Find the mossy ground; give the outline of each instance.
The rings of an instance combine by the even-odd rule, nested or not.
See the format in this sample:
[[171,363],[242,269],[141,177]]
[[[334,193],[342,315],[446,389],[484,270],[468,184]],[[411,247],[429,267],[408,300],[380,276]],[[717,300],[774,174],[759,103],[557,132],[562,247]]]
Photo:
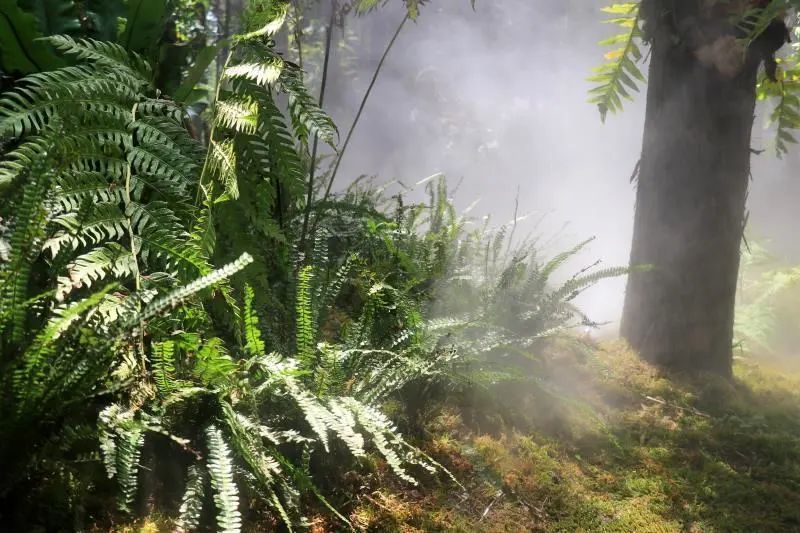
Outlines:
[[394,485],[388,476],[375,485],[384,487],[358,496],[350,516],[356,527],[372,531],[628,531],[647,532],[694,531],[800,531],[800,375],[745,360],[737,361],[733,383],[709,377],[667,378],[617,344],[602,346],[586,357],[554,356],[542,378],[527,384],[528,391],[507,389],[501,396],[510,401],[517,416],[516,428],[482,431],[464,420],[464,412],[454,407],[443,412],[428,426],[427,450],[450,469],[466,490],[447,482],[412,490]]

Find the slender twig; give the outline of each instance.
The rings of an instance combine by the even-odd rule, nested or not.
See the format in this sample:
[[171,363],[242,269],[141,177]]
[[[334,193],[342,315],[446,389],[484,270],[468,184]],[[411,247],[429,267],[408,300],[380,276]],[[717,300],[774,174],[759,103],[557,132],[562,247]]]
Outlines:
[[512,245],[515,232],[517,228],[518,216],[519,200],[520,188],[518,185],[515,200],[515,206],[513,218],[512,229],[509,236],[507,245],[506,254],[506,258],[509,255]]
[[[377,66],[370,83],[362,99],[360,106],[343,144],[336,157],[336,162],[326,187],[325,192],[320,202],[324,204],[330,195],[332,187],[342,160],[365,107],[374,86],[385,62],[399,35],[409,18],[410,17],[406,14],[394,34],[387,46]],[[314,235],[319,221],[319,214],[315,218],[311,233],[312,237]]]
[[[316,132],[313,137],[313,144],[310,163],[311,167],[308,182],[306,204],[299,248],[301,252],[305,253],[306,249],[306,241],[308,234],[310,215],[313,205],[314,184],[316,175],[316,161],[318,149],[319,138]],[[322,108],[326,91],[329,68],[329,62],[331,54],[332,37],[337,9],[337,3],[333,2],[332,8],[326,36],[326,44],[322,76],[319,99],[319,107]]]
[[711,418],[710,415],[692,407],[685,407],[668,402],[660,398],[649,396],[644,396],[644,398],[650,401],[685,412],[689,412],[698,416],[705,418]]
[[299,7],[299,0],[292,0],[292,4],[294,12],[294,36],[298,57],[298,64],[301,69],[303,68],[302,34],[301,22],[302,18],[302,14]]

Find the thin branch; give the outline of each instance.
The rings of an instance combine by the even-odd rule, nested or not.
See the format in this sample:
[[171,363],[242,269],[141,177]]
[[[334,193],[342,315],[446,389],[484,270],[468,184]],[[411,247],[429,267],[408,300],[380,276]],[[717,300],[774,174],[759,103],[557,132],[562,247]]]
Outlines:
[[301,20],[302,22],[302,14],[299,7],[299,0],[292,0],[292,4],[294,12],[294,36],[298,57],[298,64],[302,71],[303,65],[302,35]]
[[[313,140],[313,146],[311,156],[311,166],[307,190],[306,206],[300,240],[299,249],[305,254],[308,230],[313,201],[314,185],[316,174],[316,163],[319,140],[318,136],[315,132]],[[326,36],[326,43],[324,61],[319,100],[319,108],[323,107],[327,83],[329,68],[329,62],[331,54],[332,37],[337,9],[337,5],[335,1],[332,6],[331,13]]]
[[[322,204],[326,201],[330,195],[332,187],[342,160],[368,100],[384,64],[399,35],[409,18],[407,13],[400,23],[392,38],[388,44],[377,66],[370,83],[362,99],[359,109],[349,130],[344,143],[336,158],[336,162],[330,177],[324,194],[321,200]],[[311,232],[312,236],[315,232],[319,221],[319,215],[316,216]]]
[[507,258],[512,246],[514,236],[517,228],[518,218],[519,198],[520,192],[520,188],[518,185],[515,200],[515,206],[513,218],[513,223],[511,232],[508,239],[506,253]]

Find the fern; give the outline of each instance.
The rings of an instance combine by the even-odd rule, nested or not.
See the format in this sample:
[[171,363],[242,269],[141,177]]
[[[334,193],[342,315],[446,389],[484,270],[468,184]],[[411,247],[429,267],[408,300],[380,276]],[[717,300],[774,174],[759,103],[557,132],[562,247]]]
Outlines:
[[43,240],[46,222],[46,211],[42,208],[53,177],[47,169],[48,161],[45,157],[31,161],[29,182],[17,207],[17,213],[12,225],[9,242],[10,253],[7,264],[0,272],[0,316],[7,317],[10,321],[10,325],[0,323],[4,328],[9,327],[12,342],[19,342],[23,337],[26,315],[22,303],[27,297],[27,288],[32,264],[37,257],[38,247]]
[[154,344],[151,349],[151,357],[154,376],[159,393],[163,395],[168,395],[175,391],[176,387],[175,378],[175,367],[174,363],[175,353],[175,346],[173,342],[165,341]]
[[230,198],[236,200],[239,196],[239,192],[236,173],[236,157],[233,141],[224,141],[220,143],[213,141],[211,143],[210,171],[215,175]]
[[302,268],[298,277],[295,313],[296,319],[296,355],[305,369],[313,368],[314,360],[315,345],[313,315],[310,292],[311,291],[312,269],[308,266]]
[[[436,374],[440,358],[422,362],[412,340],[399,342],[398,352],[379,348],[422,321],[407,291],[370,272],[355,258],[337,257],[322,241],[339,237],[336,231],[320,232],[319,253],[294,276],[291,242],[303,204],[308,168],[308,140],[313,134],[332,144],[337,129],[304,88],[300,68],[283,60],[269,37],[282,25],[288,3],[264,2],[259,25],[227,42],[230,55],[208,114],[211,131],[205,147],[192,138],[184,125],[185,110],[153,87],[153,71],[143,58],[113,43],[66,37],[52,38],[54,48],[70,56],[71,66],[29,76],[0,98],[0,138],[11,148],[0,161],[0,194],[8,201],[9,225],[0,236],[9,261],[0,263],[0,311],[3,347],[1,383],[11,392],[10,426],[24,429],[6,439],[37,450],[36,435],[52,435],[76,420],[85,425],[97,420],[98,447],[108,476],[119,485],[119,508],[128,512],[136,502],[142,449],[150,437],[167,438],[189,469],[178,524],[181,529],[201,528],[206,479],[211,487],[219,530],[241,530],[240,491],[247,486],[289,529],[302,524],[303,495],[314,494],[334,515],[347,524],[314,483],[309,465],[312,454],[336,453],[335,441],[356,459],[377,450],[403,479],[413,479],[407,469],[415,464],[434,471],[436,466],[410,447],[380,409],[380,404],[413,380]],[[399,260],[439,268],[448,255],[446,248],[409,253],[395,243],[391,219],[365,201],[342,203],[338,212],[347,227],[362,210],[385,225],[371,234],[371,243],[388,246]],[[337,299],[342,289],[367,290],[364,309],[352,310],[359,337],[353,344],[345,333],[317,346],[329,334],[319,330],[319,321],[338,314]],[[136,28],[148,35],[159,9],[141,13],[151,2],[131,1],[123,39],[131,49],[147,49]],[[448,224],[453,208],[440,197],[435,225],[443,227],[440,245],[457,234]],[[31,453],[20,470],[39,468],[38,458]],[[241,284],[228,279],[253,263]],[[203,431],[194,431],[198,419],[215,421]],[[235,298],[243,286],[243,312]]]
[[338,131],[331,118],[319,108],[314,98],[308,93],[303,82],[302,73],[298,68],[292,65],[287,65],[283,70],[280,77],[280,88],[289,96],[289,109],[295,134],[301,141],[306,142],[311,134],[315,135],[321,140],[333,146],[338,135]]
[[616,113],[622,109],[623,99],[632,100],[631,91],[639,91],[639,84],[646,80],[637,63],[642,60],[642,54],[640,49],[641,33],[639,14],[639,2],[628,2],[626,3],[616,3],[602,9],[613,17],[604,22],[621,27],[624,32],[599,42],[603,46],[618,46],[615,49],[605,54],[606,63],[594,69],[595,74],[588,79],[597,85],[590,90],[590,102],[597,105],[603,122],[609,112]]
[[47,39],[55,48],[68,55],[73,55],[78,61],[89,61],[113,69],[114,75],[122,78],[129,76],[143,85],[149,84],[152,73],[150,66],[137,54],[128,52],[124,47],[108,42],[99,41],[92,39],[81,39],[75,40],[65,35],[54,35]]
[[258,318],[253,308],[254,296],[253,289],[247,284],[244,290],[244,308],[243,323],[244,327],[245,349],[250,356],[255,357],[264,354],[266,350],[258,324]]
[[792,53],[781,61],[780,67],[776,73],[777,81],[770,80],[766,74],[760,76],[756,90],[758,99],[762,101],[769,100],[775,102],[774,107],[768,118],[768,123],[775,127],[774,148],[777,156],[781,157],[787,154],[792,144],[797,144],[796,132],[800,127],[800,50],[794,43]]
[[118,440],[117,445],[117,477],[119,481],[121,493],[117,503],[121,510],[130,512],[132,503],[138,486],[138,480],[139,460],[144,439],[143,429],[134,427],[123,433]]
[[229,532],[237,532],[241,530],[241,515],[239,509],[239,501],[238,490],[233,479],[233,467],[230,450],[222,435],[221,431],[212,425],[206,429],[207,444],[209,451],[209,457],[207,465],[211,480],[211,485],[214,492],[214,501],[217,508],[217,525],[220,531]]
[[197,465],[191,465],[188,470],[187,476],[186,487],[182,499],[179,511],[179,517],[177,523],[177,530],[183,533],[197,529],[200,524],[201,513],[203,506],[204,489],[205,481],[205,472]]
[[132,504],[138,484],[138,478],[139,460],[144,439],[144,428],[134,417],[133,411],[124,409],[117,404],[111,404],[100,413],[101,433],[101,446],[108,476],[117,478],[120,489],[118,504],[121,511],[130,512]]

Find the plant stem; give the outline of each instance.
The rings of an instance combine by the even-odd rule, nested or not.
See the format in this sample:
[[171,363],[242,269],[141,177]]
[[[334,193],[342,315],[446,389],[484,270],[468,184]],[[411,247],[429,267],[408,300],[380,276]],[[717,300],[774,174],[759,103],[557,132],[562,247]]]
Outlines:
[[520,188],[518,185],[515,200],[515,205],[513,218],[512,229],[509,236],[507,245],[506,254],[506,259],[508,258],[512,245],[514,236],[516,231],[518,220],[519,197],[520,193]]
[[[320,203],[324,204],[330,195],[332,187],[342,160],[368,100],[384,64],[399,35],[409,18],[410,17],[406,14],[400,23],[392,38],[388,44],[378,64],[352,124],[349,130],[344,143],[336,158],[336,162]],[[311,233],[313,239],[319,220],[319,214],[315,219]]]
[[301,69],[303,68],[302,34],[301,22],[302,18],[302,14],[299,7],[299,0],[292,0],[292,4],[294,12],[294,37],[296,45],[298,57],[298,64]]
[[[311,210],[313,206],[313,200],[314,186],[316,174],[316,160],[317,156],[319,139],[317,134],[314,134],[313,143],[310,162],[311,166],[307,191],[306,205],[299,247],[299,248],[305,254]],[[326,43],[324,61],[320,92],[319,101],[319,107],[322,108],[326,91],[332,43],[332,37],[337,7],[336,2],[333,2],[332,9],[326,35]]]

